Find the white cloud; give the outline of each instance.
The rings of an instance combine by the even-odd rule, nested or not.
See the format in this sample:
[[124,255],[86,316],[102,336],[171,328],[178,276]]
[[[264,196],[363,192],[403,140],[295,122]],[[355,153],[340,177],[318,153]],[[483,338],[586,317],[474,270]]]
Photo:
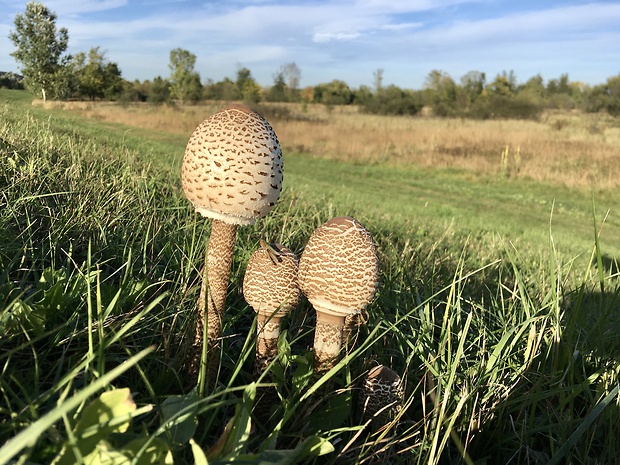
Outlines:
[[334,41],[347,41],[354,40],[362,35],[358,32],[318,32],[313,35],[312,41],[316,43],[324,43]]
[[380,30],[395,31],[401,31],[405,30],[418,29],[425,25],[421,22],[403,22],[405,23],[388,24],[380,26]]

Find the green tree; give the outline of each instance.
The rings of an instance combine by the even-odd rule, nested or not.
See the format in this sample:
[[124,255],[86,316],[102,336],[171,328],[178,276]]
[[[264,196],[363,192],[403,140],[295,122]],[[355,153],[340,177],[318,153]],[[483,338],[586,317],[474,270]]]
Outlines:
[[525,84],[520,87],[519,92],[524,93],[542,99],[546,96],[546,91],[543,77],[539,74],[538,74],[528,79]]
[[204,98],[211,100],[217,100],[230,101],[240,97],[235,97],[236,91],[236,85],[234,81],[228,77],[226,77],[221,81],[214,83],[210,79],[205,86],[204,93]]
[[247,103],[256,103],[260,102],[262,95],[262,90],[260,86],[256,82],[254,79],[249,79],[245,81],[242,91],[242,100]]
[[268,101],[275,102],[283,102],[287,101],[287,86],[284,78],[284,74],[280,71],[274,75],[274,84],[269,90],[266,97]]
[[115,99],[119,97],[123,90],[123,81],[121,77],[121,72],[116,63],[108,62],[105,56],[105,52],[101,52],[100,47],[92,47],[88,53],[88,59],[83,52],[76,54],[73,58],[69,66],[73,75],[75,91],[75,96],[81,98],[85,97],[92,100],[99,98]]
[[235,98],[250,103],[257,103],[261,100],[262,90],[253,78],[249,69],[245,67],[240,67],[237,72],[237,76],[235,94]]
[[517,81],[516,76],[513,70],[509,72],[503,71],[502,73],[497,75],[494,81],[490,83],[487,87],[487,91],[492,94],[507,97],[513,96],[516,92],[517,88]]
[[17,75],[11,72],[0,72],[0,88],[15,89],[23,90],[24,88],[23,81],[23,77]]
[[477,71],[473,70],[468,72],[460,78],[462,88],[464,92],[468,97],[472,102],[481,95],[484,90],[486,82],[486,76],[484,72]]
[[427,103],[431,106],[434,114],[438,116],[455,116],[457,112],[457,96],[458,90],[456,84],[449,74],[439,70],[432,70],[427,77],[425,83]]
[[550,94],[566,94],[570,95],[572,93],[572,89],[570,86],[569,77],[567,73],[563,73],[558,79],[550,79],[547,84],[547,92]]
[[383,79],[384,69],[380,68],[377,68],[373,74],[373,80],[374,84],[375,92],[380,92],[383,86]]
[[235,98],[239,100],[239,99],[243,99],[243,91],[247,81],[252,80],[251,72],[248,68],[244,67],[240,67],[237,71],[236,87]]
[[570,109],[574,108],[576,105],[575,101],[573,97],[574,89],[571,85],[568,74],[564,73],[557,79],[552,79],[548,81],[546,90],[548,99],[548,105],[553,108]]
[[154,79],[151,85],[150,91],[148,94],[147,101],[154,104],[160,104],[164,103],[168,101],[170,97],[170,83],[166,80],[157,75]]
[[351,104],[353,100],[353,93],[349,87],[344,81],[338,80],[334,80],[325,84],[320,84],[314,87],[314,101],[318,103],[322,103],[329,106],[336,105],[344,105]]
[[170,93],[173,98],[177,99],[182,103],[186,101],[199,101],[202,95],[202,87],[199,73],[194,70],[196,60],[196,56],[190,52],[180,48],[175,48],[170,53],[170,62],[169,67],[172,72],[170,79]]
[[374,97],[375,97],[371,88],[362,84],[354,93],[354,103],[360,105],[363,107],[373,106]]
[[586,101],[585,105],[587,111],[595,112],[600,111],[606,111],[611,115],[616,117],[620,116],[620,73],[619,75],[608,78],[605,84],[602,84],[594,87],[591,91]]
[[410,90],[404,90],[394,85],[388,86],[382,86],[379,91],[375,92],[372,98],[361,104],[366,111],[379,114],[402,115],[415,115],[423,108],[423,103],[420,94]]
[[54,81],[62,75],[62,69],[71,57],[63,56],[68,46],[68,31],[65,27],[57,30],[56,25],[57,15],[40,2],[31,1],[26,4],[25,14],[17,14],[14,21],[15,30],[10,33],[9,37],[17,49],[11,55],[22,64],[21,71],[25,79],[25,88],[34,93],[40,93],[44,101],[49,97],[54,98]]

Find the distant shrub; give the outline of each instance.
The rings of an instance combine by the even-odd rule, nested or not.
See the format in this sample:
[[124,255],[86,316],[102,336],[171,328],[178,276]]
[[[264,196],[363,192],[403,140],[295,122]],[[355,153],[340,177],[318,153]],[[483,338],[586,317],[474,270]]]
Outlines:
[[472,106],[469,116],[478,119],[502,118],[515,119],[538,119],[542,113],[543,107],[535,101],[524,96],[519,96],[492,95],[478,98]]
[[364,111],[375,114],[398,115],[414,115],[420,112],[423,106],[423,101],[419,93],[413,91],[401,89],[395,85],[391,85],[381,89],[371,96],[367,96],[360,104]]
[[5,73],[0,73],[0,88],[4,88],[16,90],[21,90],[25,89],[23,81],[24,79],[23,77],[11,72],[7,72]]
[[324,122],[318,118],[310,116],[304,113],[300,113],[292,110],[290,107],[282,105],[275,104],[249,103],[249,105],[252,109],[260,114],[269,121],[295,121],[318,122]]

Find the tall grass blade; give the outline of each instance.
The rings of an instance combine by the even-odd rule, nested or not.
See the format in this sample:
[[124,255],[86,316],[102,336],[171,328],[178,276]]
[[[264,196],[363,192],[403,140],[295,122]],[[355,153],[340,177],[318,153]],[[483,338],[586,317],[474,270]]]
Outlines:
[[620,390],[620,384],[618,384],[600,401],[596,405],[582,421],[574,432],[562,446],[557,451],[546,465],[556,465],[565,457],[568,452],[588,429],[597,418],[613,400],[617,397]]

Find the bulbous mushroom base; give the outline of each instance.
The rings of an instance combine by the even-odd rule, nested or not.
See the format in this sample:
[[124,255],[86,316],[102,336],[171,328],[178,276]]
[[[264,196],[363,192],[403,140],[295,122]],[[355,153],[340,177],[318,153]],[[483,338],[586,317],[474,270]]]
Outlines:
[[345,316],[328,313],[319,308],[316,311],[317,318],[315,330],[314,347],[314,365],[315,373],[323,373],[334,367],[338,361],[339,355],[343,340],[343,333],[345,322]]
[[281,319],[275,317],[265,321],[265,317],[259,316],[257,327],[257,334],[256,357],[254,369],[256,379],[265,371],[267,367],[278,355],[278,341],[280,333],[280,329]]

